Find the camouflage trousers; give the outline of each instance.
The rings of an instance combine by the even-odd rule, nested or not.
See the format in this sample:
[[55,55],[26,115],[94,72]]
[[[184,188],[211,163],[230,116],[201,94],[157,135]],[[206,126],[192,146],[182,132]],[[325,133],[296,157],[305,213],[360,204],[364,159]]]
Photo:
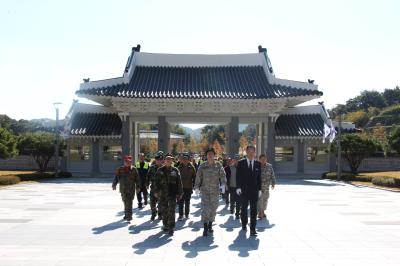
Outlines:
[[127,193],[121,193],[121,197],[124,205],[124,209],[125,217],[132,217],[132,206],[134,197],[134,193],[129,194]]
[[218,207],[219,199],[219,191],[207,192],[209,191],[203,192],[202,190],[201,197],[201,204],[202,208],[201,213],[201,219],[203,223],[209,222],[213,222],[215,220],[216,212]]
[[[154,191],[150,191],[150,206],[152,215],[157,215],[157,213],[160,217],[162,212],[161,209],[161,205],[159,201],[159,199],[154,196]],[[158,202],[158,206],[157,208],[157,204]]]
[[175,221],[176,203],[176,198],[174,197],[161,197],[160,200],[159,205],[160,205],[163,222],[164,227],[168,229],[169,230],[174,229],[175,225]]
[[263,211],[265,211],[267,208],[268,201],[269,195],[269,190],[262,190],[262,194],[260,198],[258,199],[257,208],[258,212]]

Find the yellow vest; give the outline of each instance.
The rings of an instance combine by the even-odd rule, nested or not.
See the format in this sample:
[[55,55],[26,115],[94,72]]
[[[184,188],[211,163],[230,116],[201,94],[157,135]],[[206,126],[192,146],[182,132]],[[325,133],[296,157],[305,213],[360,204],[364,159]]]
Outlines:
[[[148,168],[149,170],[149,164],[146,160],[144,163],[143,169],[147,170]],[[136,164],[135,164],[137,169],[140,169],[140,162],[136,162]]]

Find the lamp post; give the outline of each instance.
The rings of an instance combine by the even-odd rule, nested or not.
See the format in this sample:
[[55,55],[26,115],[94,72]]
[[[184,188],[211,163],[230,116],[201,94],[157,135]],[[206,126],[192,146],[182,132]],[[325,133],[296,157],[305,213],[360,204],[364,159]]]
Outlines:
[[338,135],[337,142],[338,154],[337,173],[337,180],[341,180],[342,170],[342,165],[341,146],[341,141],[342,135],[341,137],[342,123],[342,115],[344,110],[344,106],[342,105],[338,105],[338,114],[339,118],[338,129]]
[[59,137],[59,106],[63,103],[59,102],[56,102],[52,104],[54,105],[56,112],[56,117],[55,134],[56,138],[55,149],[55,175],[57,179],[59,176]]

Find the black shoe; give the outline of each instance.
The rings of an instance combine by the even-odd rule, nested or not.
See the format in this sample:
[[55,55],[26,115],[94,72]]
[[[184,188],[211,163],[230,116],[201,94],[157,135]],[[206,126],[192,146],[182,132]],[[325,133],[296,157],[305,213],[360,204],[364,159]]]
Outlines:
[[208,225],[209,224],[205,223],[204,224],[203,236],[208,236]]
[[239,214],[238,216],[237,214],[235,217],[236,220],[239,220],[240,218]]
[[131,221],[132,219],[131,215],[130,217],[129,215],[126,219],[127,221]]
[[251,230],[250,232],[250,236],[257,236],[257,232],[255,230]]
[[151,219],[149,220],[154,221],[155,220],[156,214],[152,214],[151,217]]
[[208,231],[211,233],[213,233],[212,224],[212,222],[209,222],[208,225]]
[[168,231],[168,227],[167,229],[164,225],[162,228],[163,232],[167,232]]
[[170,229],[168,233],[170,236],[173,236],[174,232],[173,229]]
[[162,220],[162,216],[160,215],[158,215],[158,220]]
[[242,225],[242,230],[247,231],[247,226],[246,225]]
[[231,209],[230,212],[230,214],[234,214],[234,210]]
[[189,215],[187,213],[185,216],[186,219],[189,219]]
[[178,220],[178,221],[182,221],[183,219],[183,215],[179,215]]
[[127,218],[126,214],[123,218],[123,220],[126,220]]
[[142,209],[143,207],[142,203],[139,203],[138,206],[139,209]]

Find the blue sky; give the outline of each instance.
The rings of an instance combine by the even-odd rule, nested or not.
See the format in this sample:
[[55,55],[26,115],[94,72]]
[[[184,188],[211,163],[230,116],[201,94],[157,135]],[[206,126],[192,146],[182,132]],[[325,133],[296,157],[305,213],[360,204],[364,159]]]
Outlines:
[[314,79],[324,93],[322,99],[329,108],[354,96],[364,89],[375,89],[380,91],[400,85],[400,23],[398,17],[400,10],[400,1],[391,0],[365,1],[265,1],[204,0],[200,1],[158,1],[154,0],[138,1],[78,1],[74,0],[64,1],[2,0],[0,11],[0,113],[16,119],[53,118],[55,114],[52,102],[63,102],[60,112],[62,118],[68,110],[83,78],[89,77],[93,80],[121,76],[132,46],[141,43],[143,52],[178,53],[243,53],[256,52],[259,44],[267,48],[276,76],[280,78],[305,81],[309,78]]

